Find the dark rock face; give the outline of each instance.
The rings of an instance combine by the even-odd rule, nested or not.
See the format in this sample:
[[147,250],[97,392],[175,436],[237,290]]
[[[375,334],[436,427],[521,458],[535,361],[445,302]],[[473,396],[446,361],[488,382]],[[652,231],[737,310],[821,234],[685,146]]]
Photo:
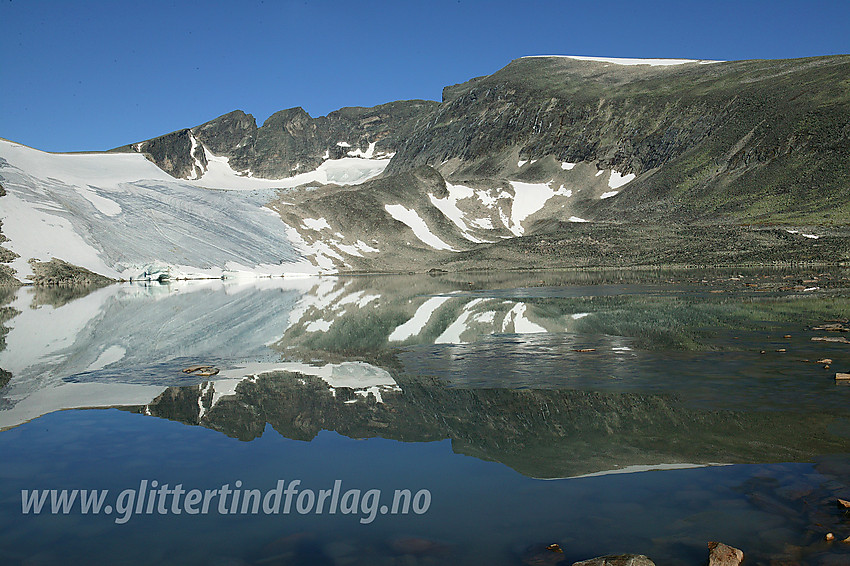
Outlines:
[[161,169],[178,178],[191,177],[197,162],[208,165],[202,149],[192,153],[191,135],[216,155],[228,157],[232,168],[241,172],[250,171],[254,176],[266,178],[284,178],[315,169],[326,159],[337,159],[357,150],[365,153],[373,142],[375,154],[390,154],[396,151],[404,139],[409,137],[421,120],[432,113],[440,105],[432,101],[415,100],[394,102],[370,108],[353,107],[341,109],[319,118],[313,118],[300,107],[283,110],[271,115],[259,129],[254,117],[239,110],[227,114],[199,126],[114,150],[145,152]]
[[240,110],[236,110],[197,127],[193,129],[196,136],[216,155],[237,155],[245,145],[255,142],[257,129],[256,122],[253,116],[245,113]]
[[198,170],[196,159],[206,168],[207,164],[206,158],[202,150],[198,149],[193,151],[192,135],[190,129],[183,129],[154,139],[122,147],[112,151],[129,151],[146,153],[152,161],[164,171],[177,178],[187,178],[201,175],[203,171]]

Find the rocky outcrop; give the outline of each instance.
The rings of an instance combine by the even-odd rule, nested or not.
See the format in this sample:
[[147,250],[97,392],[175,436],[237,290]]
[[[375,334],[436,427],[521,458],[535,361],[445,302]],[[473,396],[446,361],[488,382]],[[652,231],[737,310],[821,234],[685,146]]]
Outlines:
[[32,283],[37,286],[72,286],[92,288],[100,287],[115,282],[113,279],[100,275],[89,270],[72,264],[54,257],[50,262],[42,262],[32,259],[27,262],[31,265],[33,272]]
[[[18,257],[18,255],[10,250],[3,247],[1,245],[9,239],[2,234],[2,220],[0,220],[0,287],[9,286],[16,286],[21,283],[15,278],[13,269],[9,265],[4,265]],[[0,197],[7,195],[4,187],[0,183]]]
[[193,142],[191,130],[183,129],[149,140],[118,148],[111,151],[122,152],[136,152],[145,153],[156,165],[169,174],[177,178],[195,178],[204,172],[207,164],[203,151],[198,151],[196,146]]

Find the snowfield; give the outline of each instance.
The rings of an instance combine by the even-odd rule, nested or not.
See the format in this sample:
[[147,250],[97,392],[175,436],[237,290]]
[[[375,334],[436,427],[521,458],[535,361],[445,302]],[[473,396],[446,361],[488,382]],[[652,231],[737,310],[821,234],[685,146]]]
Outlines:
[[555,55],[538,55],[534,56],[521,57],[524,58],[567,58],[576,60],[600,62],[619,65],[637,65],[660,66],[672,66],[690,63],[709,64],[723,62],[714,60],[704,60],[682,59],[622,58],[587,56]]

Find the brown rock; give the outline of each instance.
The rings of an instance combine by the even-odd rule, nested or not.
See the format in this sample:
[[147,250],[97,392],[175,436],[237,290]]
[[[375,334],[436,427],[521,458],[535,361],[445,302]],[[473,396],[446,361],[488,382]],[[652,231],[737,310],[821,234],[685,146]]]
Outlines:
[[186,368],[182,370],[184,373],[193,374],[197,376],[204,377],[210,377],[218,374],[219,370],[213,366],[207,365],[194,365]]
[[740,565],[744,558],[744,554],[741,550],[722,543],[713,541],[708,543],[709,551],[709,566],[736,566]]
[[833,360],[828,358],[824,358],[826,359],[817,360],[816,363],[821,364],[832,364]]
[[644,555],[624,554],[626,555],[612,555],[594,558],[579,562],[573,563],[573,566],[655,566],[654,562]]
[[835,380],[840,381],[846,381],[850,380],[850,373],[836,373],[835,378]]
[[830,532],[825,535],[825,540],[828,541],[833,541],[835,538],[834,534]]
[[522,557],[522,564],[529,566],[565,566],[567,560],[562,550],[559,552],[551,547],[556,547],[560,550],[560,546],[556,544],[550,545],[540,544],[536,544],[526,549]]
[[839,498],[837,501],[838,506],[845,509],[850,509],[850,501],[844,500]]

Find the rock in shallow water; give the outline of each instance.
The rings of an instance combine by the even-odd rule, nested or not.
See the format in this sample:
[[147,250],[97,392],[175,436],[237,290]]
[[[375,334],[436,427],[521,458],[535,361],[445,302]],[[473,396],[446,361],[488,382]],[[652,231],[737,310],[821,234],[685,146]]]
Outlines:
[[655,566],[654,562],[644,555],[624,554],[626,555],[612,555],[595,558],[575,563],[571,566]]
[[709,542],[709,566],[736,566],[740,565],[744,557],[744,553],[738,549],[719,542]]

